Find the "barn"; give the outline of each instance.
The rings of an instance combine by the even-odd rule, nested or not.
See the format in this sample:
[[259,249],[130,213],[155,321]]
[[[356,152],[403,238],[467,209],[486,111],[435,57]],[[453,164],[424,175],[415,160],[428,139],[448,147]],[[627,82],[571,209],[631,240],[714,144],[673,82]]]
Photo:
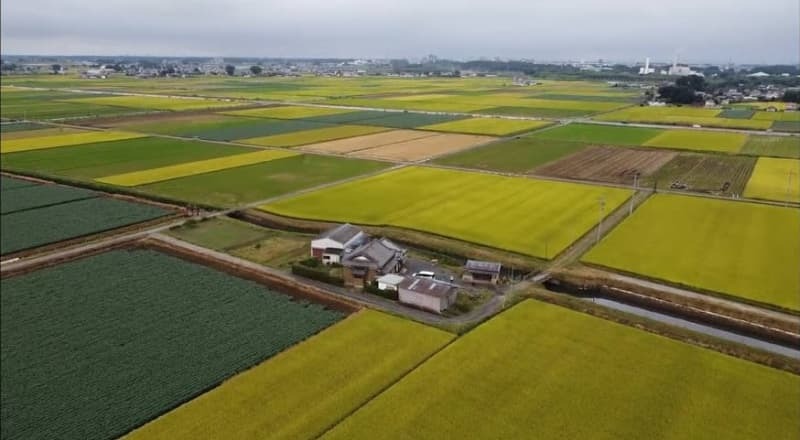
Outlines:
[[451,284],[427,278],[407,278],[398,285],[399,302],[425,310],[441,314],[445,310],[455,303],[457,296],[457,289]]

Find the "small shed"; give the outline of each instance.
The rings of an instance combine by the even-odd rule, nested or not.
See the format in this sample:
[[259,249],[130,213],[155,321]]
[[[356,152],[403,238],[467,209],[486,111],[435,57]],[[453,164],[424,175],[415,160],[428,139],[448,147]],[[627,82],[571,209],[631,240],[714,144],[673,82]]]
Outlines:
[[493,262],[473,260],[468,260],[465,266],[465,271],[462,278],[466,282],[482,284],[497,284],[501,273],[502,265],[498,262]]
[[397,291],[399,284],[405,280],[404,276],[396,274],[386,274],[376,279],[378,286],[379,290],[384,290]]
[[441,313],[455,303],[457,295],[456,288],[451,284],[427,278],[405,278],[398,286],[398,298],[400,302],[405,304],[436,313]]

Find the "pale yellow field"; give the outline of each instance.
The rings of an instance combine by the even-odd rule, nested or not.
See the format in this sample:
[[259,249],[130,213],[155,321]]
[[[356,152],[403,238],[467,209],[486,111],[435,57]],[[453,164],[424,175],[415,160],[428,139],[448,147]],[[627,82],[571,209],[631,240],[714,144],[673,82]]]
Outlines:
[[408,320],[366,309],[242,373],[128,434],[125,440],[274,439],[311,439],[316,438],[410,371],[454,338],[452,334]]
[[0,135],[0,140],[6,141],[8,140],[28,138],[39,137],[43,137],[66,134],[86,132],[88,131],[74,128],[64,127],[54,127],[45,129],[20,131],[4,132]]
[[4,154],[16,152],[70,146],[83,144],[115,141],[143,137],[146,135],[140,134],[112,131],[106,131],[102,132],[94,131],[89,132],[84,132],[50,136],[36,137],[10,140],[0,143],[0,153]]
[[194,99],[153,96],[108,96],[104,97],[83,98],[66,100],[69,102],[75,102],[102,105],[141,109],[164,110],[179,111],[186,110],[240,106],[242,102],[232,102],[208,99]]
[[362,158],[368,158],[392,160],[419,161],[479,145],[497,139],[487,136],[456,134],[442,134],[429,137],[421,138],[353,152],[350,155]]
[[291,147],[327,141],[358,136],[391,130],[389,128],[381,127],[354,125],[340,125],[337,126],[321,128],[268,136],[239,140],[238,142],[249,144],[262,146],[285,147]]
[[282,119],[295,119],[338,114],[354,112],[353,110],[318,107],[288,106],[282,107],[272,107],[248,109],[233,111],[220,112],[223,114],[235,116],[245,116],[269,118]]
[[114,185],[130,187],[195,175],[264,162],[298,155],[290,151],[274,150],[263,150],[254,152],[186,163],[104,177],[96,180],[100,182]]
[[552,124],[547,121],[488,118],[470,118],[465,119],[435,124],[419,127],[422,129],[429,130],[472,134],[495,135],[502,136],[536,129]]
[[336,153],[346,153],[398,143],[427,137],[438,136],[437,134],[425,131],[405,130],[392,130],[392,131],[325,142],[312,144],[301,147],[304,150],[319,152]]
[[667,130],[646,141],[642,146],[655,147],[662,147],[680,149],[686,149],[704,151],[715,151],[733,153],[739,152],[748,139],[747,135],[739,133],[732,133],[716,131],[684,130]]
[[782,201],[800,202],[800,160],[761,157],[758,160],[744,192],[745,197]]

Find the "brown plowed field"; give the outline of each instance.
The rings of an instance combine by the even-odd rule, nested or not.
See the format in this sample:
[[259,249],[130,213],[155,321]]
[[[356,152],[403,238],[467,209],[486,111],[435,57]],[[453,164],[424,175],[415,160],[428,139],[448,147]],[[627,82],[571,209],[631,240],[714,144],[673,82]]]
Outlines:
[[492,141],[497,139],[489,136],[454,134],[440,134],[432,136],[395,143],[374,148],[366,149],[350,153],[350,155],[368,159],[372,158],[377,159],[409,161],[418,161],[465,149]]
[[430,132],[410,130],[392,130],[392,131],[324,142],[312,144],[301,147],[302,150],[315,152],[334,153],[348,153],[366,149],[379,147],[392,144],[428,137],[436,136],[436,134]]
[[647,176],[654,173],[675,156],[675,152],[629,149],[614,147],[590,147],[555,162],[550,163],[536,169],[533,173],[539,175],[574,179],[626,184],[633,184],[633,177],[637,173],[641,176]]

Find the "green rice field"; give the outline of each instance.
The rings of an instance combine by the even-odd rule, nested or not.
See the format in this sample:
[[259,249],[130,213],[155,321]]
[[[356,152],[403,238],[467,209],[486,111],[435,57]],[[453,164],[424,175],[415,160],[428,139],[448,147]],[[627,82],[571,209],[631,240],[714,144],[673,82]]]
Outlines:
[[136,187],[135,188],[145,193],[182,201],[218,207],[232,207],[267,199],[298,190],[363,174],[378,171],[389,165],[380,162],[303,154],[297,156],[219,171],[174,179]]
[[376,225],[390,225],[428,232],[547,259],[554,257],[593,227],[599,216],[598,198],[606,200],[606,215],[632,195],[628,190],[595,186],[419,167],[407,167],[402,169],[338,185],[265,205],[260,208],[278,214],[292,217]]
[[462,336],[321,437],[326,440],[366,438],[373,439],[513,438],[636,439],[654,438],[667,439],[796,439],[800,434],[797,416],[800,411],[800,380],[798,376],[548,304],[526,300]]
[[598,120],[637,123],[645,123],[679,125],[698,125],[706,127],[750,129],[757,130],[765,130],[773,127],[773,122],[768,120],[732,118],[720,117],[721,110],[689,107],[656,107],[641,106],[637,107],[630,107],[593,117]]
[[450,334],[403,319],[369,310],[364,310],[329,328],[308,340],[227,381],[220,386],[133,432],[125,439],[185,439],[205,437],[232,439],[269,438],[274,439],[291,439],[314,438],[319,435],[411,370],[454,337]]
[[296,301],[256,283],[151,250],[116,250],[9,278],[3,278],[0,298],[2,357],[0,372],[3,384],[1,426],[3,438],[50,438],[85,440],[117,438],[148,421],[339,321],[344,315],[317,305]]
[[800,159],[800,137],[796,136],[756,136],[754,135],[749,137],[742,149],[740,153],[761,156],[769,156],[776,157]]
[[793,310],[800,310],[800,241],[787,239],[795,235],[800,228],[800,210],[759,204],[663,194],[656,194],[613,230],[596,246],[585,255],[582,261],[708,291],[717,292],[746,300]]
[[650,128],[609,126],[593,124],[568,124],[562,126],[543,131],[539,133],[534,133],[532,136],[544,139],[560,141],[581,142],[592,144],[609,145],[618,145],[639,146],[663,132],[663,130]]
[[252,148],[195,141],[146,137],[110,142],[104,142],[6,154],[2,155],[2,169],[39,173],[88,181],[101,177],[145,170],[195,161],[205,160],[256,151]]

